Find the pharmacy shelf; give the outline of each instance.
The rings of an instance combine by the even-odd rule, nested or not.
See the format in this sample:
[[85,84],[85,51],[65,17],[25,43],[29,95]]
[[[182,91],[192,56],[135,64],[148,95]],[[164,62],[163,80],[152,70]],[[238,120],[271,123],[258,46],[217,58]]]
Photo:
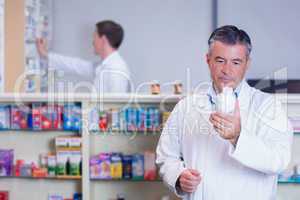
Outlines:
[[[13,102],[11,101],[20,102],[58,102],[62,101],[63,102],[78,102],[87,101],[91,102],[116,103],[150,103],[176,103],[187,96],[186,94],[182,95],[165,94],[157,95],[128,93],[130,94],[113,94],[105,93],[101,94],[81,93],[36,93],[29,94],[31,93],[6,93],[0,95],[0,102]],[[297,94],[287,94],[289,95],[281,94],[275,94],[274,97],[280,101],[285,104],[300,104],[300,96]]]
[[162,182],[162,180],[161,179],[151,180],[143,180],[145,179],[140,180],[126,179],[104,179],[94,178],[90,178],[91,181],[95,181],[108,182]]
[[89,133],[90,135],[103,136],[101,137],[106,136],[124,136],[128,137],[141,136],[150,136],[148,137],[155,136],[160,136],[161,132],[162,131],[148,132],[141,131],[133,132],[127,132],[123,131],[117,132],[103,132],[93,131],[89,131]]
[[[116,180],[90,179],[89,166],[90,157],[101,152],[122,152],[129,154],[143,152],[146,150],[154,150],[160,136],[160,132],[132,132],[125,133],[121,131],[113,132],[90,131],[86,128],[79,131],[82,140],[82,177],[48,177],[44,178],[24,177],[0,177],[0,181],[5,178],[17,179],[9,182],[11,188],[15,188],[15,184],[21,187],[23,183],[28,188],[40,187],[39,194],[42,194],[50,188],[60,191],[67,192],[72,192],[81,191],[83,195],[83,200],[93,200],[100,197],[109,197],[103,199],[110,199],[116,192],[127,193],[133,195],[138,194],[130,199],[135,199],[141,197],[146,196],[145,200],[152,199],[158,199],[152,195],[170,194],[160,179],[151,181],[145,180]],[[87,127],[88,113],[92,105],[103,103],[104,107],[108,108],[128,105],[132,106],[142,104],[158,106],[162,104],[172,107],[181,99],[186,95],[155,95],[133,94],[105,94],[101,95],[83,94],[2,94],[0,97],[0,103],[18,103],[47,102],[51,103],[56,102],[72,102],[80,103],[84,112],[82,113],[83,127]],[[24,130],[20,131],[14,130],[5,130],[0,132],[0,142],[1,148],[16,148],[15,157],[28,159],[34,159],[38,153],[48,152],[54,145],[48,141],[59,135],[77,135],[78,131],[48,130],[43,130],[39,131],[31,130]],[[299,116],[300,112],[300,95],[290,95],[287,97],[284,95],[276,95],[282,103],[287,103],[292,116]],[[298,182],[284,182],[280,181],[277,183],[293,183],[298,185]],[[55,180],[55,183],[45,181],[45,183],[41,180]],[[298,130],[294,135],[300,135]],[[8,180],[2,180],[6,184]],[[64,180],[69,184],[64,184]],[[36,182],[41,185],[36,186]],[[28,198],[32,194],[27,194]]]
[[82,178],[82,176],[56,176],[55,178],[59,179],[72,180],[78,180]]
[[1,131],[0,129],[0,134],[21,134],[38,135],[52,134],[55,135],[76,135],[80,136],[80,131],[64,130],[35,130],[23,129],[17,130],[9,129],[2,129]]
[[[127,179],[129,180],[123,179],[102,179],[92,178],[89,180],[93,181],[97,181],[110,182],[161,182],[163,181],[159,179],[157,180],[135,180]],[[280,180],[279,179],[278,184],[300,184],[300,181],[294,180],[289,180],[283,181],[285,180]]]
[[74,193],[81,192],[81,180],[62,179],[50,178],[45,179],[27,178],[23,178],[12,177],[8,178],[0,178],[1,191],[9,191],[9,199],[16,200],[21,199],[40,200],[44,200],[48,199],[48,194],[59,194],[67,197],[71,197]]
[[83,178],[80,176],[62,176],[46,177],[41,177],[25,176],[0,176],[0,179],[28,179],[45,180],[71,180],[69,181],[76,180],[80,180]]
[[58,102],[78,102],[85,101],[94,102],[117,103],[122,103],[122,104],[126,103],[130,104],[139,103],[177,103],[180,99],[184,98],[184,95],[158,95],[136,94],[105,94],[107,93],[97,95],[88,93],[81,94],[75,93],[46,93],[48,94],[42,93],[35,94],[21,93],[6,93],[0,95],[0,102]]
[[300,184],[300,180],[280,180],[279,179],[278,184]]

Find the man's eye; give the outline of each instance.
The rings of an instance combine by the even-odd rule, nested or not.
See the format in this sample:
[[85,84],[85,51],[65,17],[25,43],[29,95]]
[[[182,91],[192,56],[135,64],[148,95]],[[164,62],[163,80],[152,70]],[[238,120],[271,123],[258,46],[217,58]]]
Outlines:
[[218,60],[215,62],[219,63],[223,63],[225,61],[222,60]]
[[238,62],[233,62],[234,65],[240,65],[240,63]]

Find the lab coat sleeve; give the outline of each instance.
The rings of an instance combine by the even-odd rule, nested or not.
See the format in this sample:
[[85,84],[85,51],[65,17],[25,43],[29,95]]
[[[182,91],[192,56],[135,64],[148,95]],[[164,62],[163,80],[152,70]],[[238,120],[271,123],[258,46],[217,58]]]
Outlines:
[[159,172],[164,182],[176,195],[183,198],[186,194],[178,188],[176,186],[176,182],[180,175],[185,169],[184,163],[181,159],[181,150],[180,145],[181,147],[180,141],[181,129],[180,124],[182,124],[183,117],[180,110],[181,104],[179,101],[179,105],[176,106],[171,114],[168,119],[161,134],[156,151],[157,156],[156,161],[160,168]]
[[253,118],[248,120],[255,120],[257,124],[251,123],[247,126],[242,128],[236,147],[231,146],[229,153],[232,157],[244,165],[248,167],[267,174],[278,174],[287,168],[291,158],[291,154],[293,131],[291,125],[288,120],[287,115],[283,110],[280,102],[269,99],[253,114],[252,113]]
[[68,73],[74,74],[88,79],[92,78],[94,73],[94,64],[91,62],[82,59],[64,56],[56,53],[49,52],[48,55],[48,62],[49,68],[53,68],[57,70],[62,70]]

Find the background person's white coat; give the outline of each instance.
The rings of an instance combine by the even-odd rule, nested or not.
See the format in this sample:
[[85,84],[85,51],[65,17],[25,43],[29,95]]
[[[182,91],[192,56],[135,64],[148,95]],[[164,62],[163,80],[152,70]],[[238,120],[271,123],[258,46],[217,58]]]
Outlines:
[[98,92],[111,93],[126,93],[130,91],[130,73],[126,63],[116,50],[106,58],[105,58],[101,64],[91,62],[78,58],[73,58],[64,56],[50,52],[48,56],[49,67],[58,70],[62,70],[68,73],[77,75],[87,79],[93,80],[94,86]]

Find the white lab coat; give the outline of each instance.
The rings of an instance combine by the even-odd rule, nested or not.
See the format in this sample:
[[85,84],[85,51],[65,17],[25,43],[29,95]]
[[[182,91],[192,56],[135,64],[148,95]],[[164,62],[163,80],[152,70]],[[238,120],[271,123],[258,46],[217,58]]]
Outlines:
[[[207,95],[194,95],[187,97],[179,102],[174,109],[166,123],[158,143],[157,150],[157,164],[160,165],[160,173],[165,184],[179,196],[184,199],[197,200],[274,200],[276,195],[277,183],[277,175],[287,167],[290,160],[293,132],[286,115],[282,110],[280,102],[276,101],[272,96],[250,87],[247,83],[242,81],[238,98],[240,106],[241,122],[241,132],[236,147],[235,147],[228,141],[220,137],[213,128],[209,121],[209,117],[214,108],[213,104]],[[198,169],[202,176],[202,180],[196,191],[191,194],[187,194],[174,186],[179,176],[186,168]]]
[[130,91],[130,73],[128,68],[125,62],[116,50],[106,58],[103,61],[100,65],[84,60],[77,58],[73,58],[64,56],[50,52],[48,56],[49,67],[59,70],[62,70],[70,74],[70,72],[83,77],[87,79],[93,80],[93,84],[97,91],[107,93],[125,93]]

